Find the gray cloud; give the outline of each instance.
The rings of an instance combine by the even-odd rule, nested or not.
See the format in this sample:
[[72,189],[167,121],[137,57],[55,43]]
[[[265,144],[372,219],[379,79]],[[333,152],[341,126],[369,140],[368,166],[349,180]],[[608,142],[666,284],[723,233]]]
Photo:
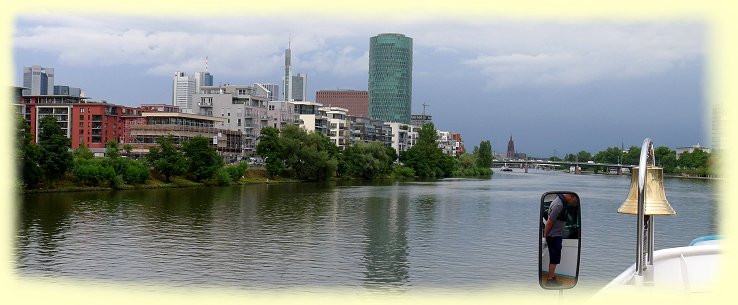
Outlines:
[[[182,18],[138,18],[123,16],[22,16],[14,40],[16,48],[55,52],[62,62],[81,65],[108,66],[135,64],[147,66],[146,71],[154,75],[169,75],[177,70],[190,71],[202,70],[205,55],[211,58],[211,70],[230,77],[239,75],[255,78],[272,75],[281,68],[283,52],[291,35],[295,63],[302,68],[336,77],[366,74],[368,59],[368,38],[381,32],[400,32],[414,38],[416,49],[427,48],[439,58],[456,63],[457,69],[481,74],[489,89],[533,85],[572,86],[605,79],[625,79],[663,72],[680,63],[704,56],[705,26],[696,22],[639,22],[627,23],[601,22],[525,22],[510,20],[489,21],[427,18],[415,16],[409,20],[385,20],[381,22],[343,18],[316,18],[287,23],[273,18],[228,16],[189,20]],[[366,41],[361,45],[354,45],[358,41]]]

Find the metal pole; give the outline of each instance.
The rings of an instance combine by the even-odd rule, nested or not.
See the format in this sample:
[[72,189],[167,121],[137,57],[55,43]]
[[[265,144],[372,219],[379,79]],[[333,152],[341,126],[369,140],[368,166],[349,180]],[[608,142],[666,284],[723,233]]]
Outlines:
[[653,266],[654,262],[653,262],[654,240],[654,223],[655,217],[650,216],[646,216],[647,220],[648,240],[648,266]]
[[[647,247],[648,259],[647,266],[653,266],[654,237],[654,223],[655,217],[649,215],[644,217],[646,217],[647,234],[648,242]],[[654,152],[653,143],[649,143],[647,151],[648,156],[647,157],[647,167],[649,162],[651,166],[655,166],[655,156]]]
[[652,143],[650,138],[646,138],[643,143],[639,162],[638,185],[638,203],[637,226],[637,236],[636,259],[636,273],[639,277],[643,275],[645,259],[644,242],[645,232],[643,232],[644,226],[644,216],[645,194],[645,184],[647,168],[647,164],[648,150]]

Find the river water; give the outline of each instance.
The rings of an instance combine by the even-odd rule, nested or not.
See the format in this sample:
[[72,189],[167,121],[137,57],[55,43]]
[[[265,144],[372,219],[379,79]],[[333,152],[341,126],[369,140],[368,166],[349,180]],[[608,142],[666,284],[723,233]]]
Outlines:
[[[32,194],[23,196],[19,205],[16,226],[16,271],[29,278],[98,280],[157,284],[191,287],[222,287],[265,290],[317,288],[343,288],[373,291],[404,291],[429,288],[472,289],[537,289],[538,205],[543,191],[564,190],[578,192],[582,202],[582,244],[579,286],[601,287],[633,263],[635,254],[635,216],[618,214],[617,210],[627,196],[630,176],[579,175],[531,170],[530,173],[497,171],[492,179],[448,179],[424,182],[369,182],[311,184],[305,183],[103,192]],[[668,200],[679,215],[656,217],[655,248],[685,246],[695,237],[717,234],[717,199],[711,181],[667,178],[664,183]]]

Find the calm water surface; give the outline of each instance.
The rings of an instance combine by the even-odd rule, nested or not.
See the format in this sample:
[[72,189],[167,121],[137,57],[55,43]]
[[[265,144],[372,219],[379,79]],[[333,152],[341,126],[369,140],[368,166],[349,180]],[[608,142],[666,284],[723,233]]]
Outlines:
[[[379,290],[410,290],[418,288],[486,289],[537,289],[538,207],[541,193],[553,190],[568,190],[578,192],[582,201],[582,253],[579,286],[600,287],[633,263],[635,248],[635,216],[617,214],[617,210],[627,195],[630,177],[626,176],[576,175],[540,171],[503,173],[498,171],[491,180],[451,179],[429,182],[388,182],[384,183],[251,185],[221,188],[198,188],[82,193],[33,194],[24,196],[18,210],[16,245],[16,269],[22,276],[58,279],[70,278],[205,287],[230,287],[250,289],[291,289],[307,287],[330,288],[334,287]],[[656,249],[687,245],[694,237],[717,234],[716,199],[711,181],[666,178],[666,196],[679,215],[656,218]]]

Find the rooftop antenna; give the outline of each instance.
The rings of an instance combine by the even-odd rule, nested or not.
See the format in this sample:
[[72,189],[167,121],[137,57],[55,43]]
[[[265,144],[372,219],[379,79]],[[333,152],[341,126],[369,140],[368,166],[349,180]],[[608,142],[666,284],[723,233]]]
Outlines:
[[423,119],[425,119],[426,113],[426,107],[429,107],[430,105],[425,103],[425,102],[422,104],[423,108]]
[[208,72],[208,56],[206,56],[205,59],[205,72]]

